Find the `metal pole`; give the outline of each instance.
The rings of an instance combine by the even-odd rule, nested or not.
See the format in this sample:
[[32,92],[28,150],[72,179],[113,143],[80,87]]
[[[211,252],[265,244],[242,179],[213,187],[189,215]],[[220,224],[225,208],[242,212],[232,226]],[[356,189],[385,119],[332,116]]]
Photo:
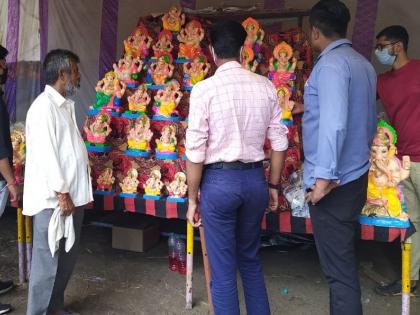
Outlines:
[[23,240],[24,236],[24,225],[23,220],[22,209],[21,208],[17,208],[17,222],[18,244],[18,256],[19,262],[18,260],[19,268],[19,283],[22,284],[25,282],[25,257]]
[[192,291],[193,271],[193,258],[194,236],[194,230],[192,225],[187,221],[187,261],[186,282],[186,309],[192,309]]
[[410,295],[411,291],[410,276],[410,259],[411,243],[411,239],[409,238],[404,242],[402,244],[402,311],[401,315],[410,315]]

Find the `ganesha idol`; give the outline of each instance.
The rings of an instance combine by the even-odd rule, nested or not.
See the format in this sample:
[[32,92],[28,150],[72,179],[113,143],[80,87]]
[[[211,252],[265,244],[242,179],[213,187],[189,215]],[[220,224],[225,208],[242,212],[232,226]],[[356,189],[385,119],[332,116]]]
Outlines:
[[171,32],[167,30],[162,30],[159,35],[158,40],[153,46],[154,56],[156,58],[158,58],[163,55],[171,55],[172,49],[173,51],[172,37],[173,37]]
[[282,85],[277,88],[277,93],[279,105],[282,111],[282,121],[284,125],[288,126],[293,125],[293,121],[292,112],[293,109],[295,104],[294,102],[290,100],[291,95],[291,91],[290,87],[286,85]]
[[145,193],[143,196],[144,199],[148,199],[159,200],[161,199],[161,191],[164,185],[162,181],[161,182],[161,177],[160,166],[152,167],[149,177],[143,186]]
[[177,80],[172,80],[166,84],[162,90],[158,90],[154,98],[155,103],[154,104],[153,110],[155,114],[153,117],[153,120],[162,121],[169,121],[178,122],[179,118],[178,113],[176,109],[181,100],[183,94],[180,90],[180,86]]
[[177,36],[179,43],[180,41],[179,48],[178,58],[184,59],[188,59],[192,60],[196,57],[203,54],[200,47],[200,43],[204,37],[204,30],[201,25],[201,23],[196,20],[192,20],[185,26]]
[[18,184],[23,183],[23,170],[25,162],[26,154],[26,146],[25,135],[24,131],[23,126],[21,127],[13,126],[11,133],[11,139],[13,151],[13,171],[15,179]]
[[194,58],[192,62],[185,63],[183,67],[184,75],[184,90],[191,90],[194,85],[199,82],[205,79],[211,68],[210,63],[207,62],[207,58],[203,54]]
[[129,36],[124,42],[125,54],[131,55],[135,58],[140,57],[138,58],[144,59],[148,56],[150,48],[152,44],[152,40],[146,27],[142,24],[137,26],[132,35]]
[[146,114],[147,110],[147,106],[148,106],[151,100],[151,98],[147,90],[146,84],[142,84],[137,88],[133,94],[128,97],[127,96],[128,106],[128,111],[125,111],[122,115],[122,117],[127,118],[137,118],[141,115],[142,115]]
[[186,176],[183,172],[179,172],[175,174],[174,179],[171,183],[166,183],[166,187],[169,193],[167,200],[168,201],[184,203],[186,202],[186,198],[185,197],[187,193],[188,187],[186,183]]
[[273,51],[273,56],[270,60],[269,72],[268,76],[273,83],[276,88],[283,85],[288,85],[292,86],[294,81],[296,77],[295,72],[297,61],[295,57],[293,57],[293,50],[291,46],[285,42],[282,42],[276,46]]
[[162,87],[168,80],[170,80],[173,74],[174,68],[173,63],[172,65],[173,60],[171,55],[162,55],[149,65],[148,73],[149,77],[147,79],[148,83],[152,83],[154,84],[148,87],[151,89],[158,89]]
[[148,157],[150,153],[150,142],[153,136],[153,134],[150,128],[150,119],[145,115],[141,115],[136,121],[133,127],[131,128],[127,137],[128,146],[128,150],[123,151],[128,155],[144,157]]
[[161,135],[160,139],[156,139],[156,155],[155,153],[156,158],[165,160],[166,159],[170,160],[178,158],[178,154],[176,148],[177,144],[176,131],[176,126],[173,124],[167,125],[162,128]]
[[126,54],[124,57],[119,60],[117,64],[113,64],[114,71],[118,79],[119,80],[124,82],[127,88],[133,89],[138,87],[139,85],[140,73],[143,67],[143,61],[138,57],[134,57],[130,54]]
[[400,182],[409,177],[410,169],[410,160],[408,156],[403,156],[401,162],[395,155],[396,151],[395,146],[397,140],[397,136],[394,128],[382,120],[378,124],[376,133],[371,150],[371,166],[369,171],[368,180],[367,202],[362,211],[360,222],[366,224],[385,226],[405,227],[409,226],[408,216],[403,209],[404,205],[402,193],[399,186]]
[[123,82],[118,80],[117,76],[114,71],[109,71],[111,72],[106,73],[104,78],[98,82],[95,89],[96,91],[96,102],[92,105],[93,109],[89,110],[89,115],[96,115],[101,109],[105,109],[111,112],[112,115],[118,115],[117,113],[121,111],[121,100],[126,90],[126,84]]
[[112,167],[106,167],[99,175],[97,179],[97,189],[94,194],[105,195],[112,195],[114,194],[113,185],[115,181],[115,177],[113,175],[113,171]]
[[119,195],[120,197],[133,198],[137,197],[138,186],[139,184],[138,175],[138,171],[134,168],[132,168],[128,170],[127,175],[119,185],[121,188],[121,192]]
[[107,152],[111,150],[111,146],[106,141],[108,136],[112,130],[110,126],[111,120],[111,115],[107,111],[103,110],[98,114],[97,114],[94,121],[90,125],[83,127],[86,134],[86,140],[87,138],[86,145],[88,150],[98,152]]
[[169,11],[169,12],[164,14],[162,18],[163,28],[165,30],[175,33],[179,32],[182,26],[184,25],[185,21],[185,14],[183,14],[179,8],[175,6],[172,6]]

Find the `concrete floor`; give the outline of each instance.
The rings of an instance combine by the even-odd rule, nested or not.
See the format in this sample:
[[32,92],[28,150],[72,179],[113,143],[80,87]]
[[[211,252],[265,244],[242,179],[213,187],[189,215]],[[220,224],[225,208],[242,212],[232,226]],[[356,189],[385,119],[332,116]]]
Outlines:
[[[66,292],[66,304],[71,309],[85,315],[166,314],[208,314],[203,268],[199,245],[196,241],[193,291],[194,303],[194,310],[185,311],[185,278],[167,269],[167,249],[166,240],[162,239],[158,246],[146,253],[135,253],[111,249],[111,230],[88,225],[83,228],[82,250],[74,275]],[[315,248],[311,246],[305,246],[286,251],[273,247],[261,249],[261,254],[272,314],[297,315],[321,315],[328,314],[328,289],[321,272]],[[372,242],[360,242],[359,247],[361,266],[361,281],[363,293],[363,305],[365,314],[370,315],[400,314],[400,297],[387,298],[376,296],[373,290],[376,281],[396,278],[399,272],[399,244],[383,244]],[[15,218],[10,212],[0,220],[0,277],[18,279]],[[24,284],[18,287],[12,292],[0,298],[1,302],[13,303],[14,314],[25,314],[27,290]],[[420,315],[420,299],[414,298],[411,305],[412,314]],[[242,313],[245,314],[242,296],[241,305]]]

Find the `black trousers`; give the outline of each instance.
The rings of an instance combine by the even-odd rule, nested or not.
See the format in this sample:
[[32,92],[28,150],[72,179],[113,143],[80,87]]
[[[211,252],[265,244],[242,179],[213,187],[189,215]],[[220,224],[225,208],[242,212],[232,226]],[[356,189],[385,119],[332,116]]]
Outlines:
[[321,266],[330,288],[330,315],[358,315],[362,314],[361,294],[358,272],[358,264],[356,256],[355,242],[357,234],[359,230],[358,217],[366,201],[367,191],[367,173],[358,179],[337,188],[333,190],[315,205],[310,205],[310,212],[314,235]]

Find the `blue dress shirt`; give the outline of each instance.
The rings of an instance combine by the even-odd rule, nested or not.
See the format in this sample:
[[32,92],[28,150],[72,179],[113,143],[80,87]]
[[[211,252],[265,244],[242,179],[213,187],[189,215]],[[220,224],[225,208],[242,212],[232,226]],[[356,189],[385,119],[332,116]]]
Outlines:
[[331,43],[320,55],[310,76],[305,85],[304,100],[305,111],[303,117],[303,143],[305,159],[304,164],[304,183],[307,188],[313,187],[317,178],[335,181],[340,181],[340,186],[355,180],[369,170],[370,147],[376,128],[376,74],[371,64],[361,55],[354,50],[350,41],[346,39],[341,39]]

